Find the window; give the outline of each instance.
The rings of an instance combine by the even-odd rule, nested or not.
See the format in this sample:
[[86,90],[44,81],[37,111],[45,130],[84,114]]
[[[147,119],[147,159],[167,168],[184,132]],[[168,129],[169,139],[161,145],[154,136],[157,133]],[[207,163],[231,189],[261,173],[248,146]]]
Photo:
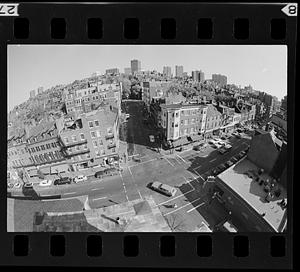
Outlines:
[[194,124],[195,123],[195,119],[193,118],[192,117],[191,123]]
[[40,151],[40,149],[37,145],[36,150],[39,151]]
[[112,133],[112,128],[111,127],[107,129],[107,133]]
[[41,150],[45,150],[45,146],[43,145],[41,145]]
[[89,159],[90,158],[90,154],[88,154],[90,153],[86,154],[86,158]]
[[99,121],[97,120],[95,120],[95,126],[98,127],[99,127]]
[[96,135],[94,131],[91,132],[91,137],[94,138],[96,137]]
[[115,147],[114,149],[113,147],[111,150],[111,153],[115,153],[116,151]]
[[66,137],[65,136],[64,141],[65,143],[69,143],[69,139]]
[[46,148],[49,149],[51,148],[51,145],[50,144],[46,144]]
[[82,159],[81,155],[76,156],[78,157],[78,160],[82,160]]
[[98,145],[97,141],[93,141],[93,146],[96,148]]
[[172,122],[172,127],[174,127],[174,122]]
[[73,135],[72,138],[73,142],[76,142],[77,140],[77,139],[76,135]]
[[105,150],[103,148],[101,151],[100,149],[100,154],[103,155],[105,155]]
[[98,150],[95,151],[97,157],[101,156],[100,155],[100,151]]
[[179,115],[177,111],[175,116],[178,117]]
[[184,121],[182,119],[181,121],[181,125],[183,125]]
[[93,122],[91,121],[89,121],[89,127],[92,128],[93,128]]
[[79,151],[81,149],[79,148],[81,147],[77,146],[75,147],[76,151]]
[[175,127],[178,127],[178,123],[177,124],[176,122]]
[[83,147],[83,149],[86,149],[84,150],[88,149],[87,144],[84,144]]
[[55,148],[56,147],[56,143],[54,142],[50,144],[53,146],[51,147]]
[[35,148],[31,148],[31,152],[34,153],[35,152]]
[[80,136],[81,140],[85,140],[85,137],[83,133],[81,133]]
[[101,135],[99,130],[97,130],[96,133],[97,137],[100,137]]
[[188,125],[188,119],[185,119],[184,121],[184,125]]
[[101,140],[99,140],[99,145],[103,145],[103,141]]
[[186,129],[184,129],[184,134],[187,134],[188,130]]

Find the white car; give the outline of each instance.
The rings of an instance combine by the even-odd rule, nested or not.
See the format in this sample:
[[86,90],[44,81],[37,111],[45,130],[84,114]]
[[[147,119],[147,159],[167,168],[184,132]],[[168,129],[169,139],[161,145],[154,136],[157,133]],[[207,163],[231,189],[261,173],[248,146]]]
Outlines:
[[21,188],[21,183],[15,183],[14,186],[14,188],[18,189]]
[[215,142],[214,145],[216,148],[221,148],[223,145],[218,142]]
[[229,144],[225,144],[224,148],[228,150],[232,148],[233,147]]
[[50,186],[52,184],[52,180],[44,180],[40,182],[39,185],[40,186]]
[[75,183],[82,182],[87,180],[87,177],[83,175],[80,175],[76,177],[75,176],[74,181]]

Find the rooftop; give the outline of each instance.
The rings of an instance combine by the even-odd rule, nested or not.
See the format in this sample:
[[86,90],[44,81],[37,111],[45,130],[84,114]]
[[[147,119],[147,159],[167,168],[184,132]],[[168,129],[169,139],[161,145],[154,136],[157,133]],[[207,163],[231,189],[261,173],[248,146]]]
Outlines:
[[189,107],[193,108],[198,107],[205,108],[208,106],[201,104],[183,104],[179,103],[181,104],[167,104],[169,105],[163,104],[161,106],[162,108],[171,109],[176,109],[187,108],[191,108]]
[[[282,209],[278,204],[279,201],[283,199],[287,200],[287,194],[285,189],[279,184],[278,185],[281,190],[281,195],[277,199],[276,197],[269,202],[266,202],[265,199],[266,194],[263,189],[263,186],[261,186],[255,181],[251,178],[246,175],[245,173],[250,170],[256,171],[260,169],[246,158],[237,164],[232,166],[218,176],[220,180],[221,180],[234,191],[255,210],[260,214],[265,213],[264,219],[266,220],[268,224],[272,226],[276,231],[280,231],[282,224],[282,222],[285,218],[285,209]],[[272,178],[266,174],[262,174],[261,178],[265,180],[267,179],[272,180]]]

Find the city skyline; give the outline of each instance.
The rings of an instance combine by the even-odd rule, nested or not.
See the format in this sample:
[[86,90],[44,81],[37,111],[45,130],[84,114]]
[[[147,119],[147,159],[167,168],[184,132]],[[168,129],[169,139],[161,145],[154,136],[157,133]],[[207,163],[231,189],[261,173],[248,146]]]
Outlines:
[[171,66],[174,75],[176,65],[182,65],[184,69],[190,76],[193,70],[202,70],[205,74],[205,79],[211,79],[211,74],[222,74],[227,76],[229,84],[234,84],[244,86],[251,85],[254,89],[266,92],[281,99],[287,94],[287,46],[227,45],[216,45],[212,46],[202,45],[193,46],[185,45],[106,45],[8,45],[8,110],[12,110],[14,106],[18,105],[27,100],[31,90],[36,90],[41,86],[45,89],[58,85],[70,83],[77,79],[82,79],[88,77],[96,71],[104,75],[106,70],[116,66],[122,73],[126,67],[130,67],[130,61],[134,59],[141,61],[141,70],[155,70],[161,73],[164,66]]

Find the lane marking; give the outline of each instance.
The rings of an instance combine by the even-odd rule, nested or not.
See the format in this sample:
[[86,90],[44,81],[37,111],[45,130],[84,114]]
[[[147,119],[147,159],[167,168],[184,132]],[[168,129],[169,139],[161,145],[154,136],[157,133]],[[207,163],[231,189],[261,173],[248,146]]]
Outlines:
[[181,209],[186,207],[186,206],[190,205],[195,202],[201,199],[201,198],[201,197],[194,200],[193,201],[186,204],[174,210],[167,213],[163,214],[165,216],[173,213]]
[[205,204],[205,202],[202,203],[187,211],[187,213],[188,213],[196,209]]
[[202,167],[202,165],[195,167],[194,170]]
[[163,158],[173,167],[175,167],[175,165],[170,162],[167,158]]
[[65,195],[76,194],[78,192],[71,192],[67,193],[62,194]]
[[93,198],[92,201],[100,200],[108,198],[106,197],[102,197],[100,198]]
[[195,191],[194,187],[192,186],[190,186],[194,189],[189,190],[191,191],[185,192],[183,195],[182,193],[179,195],[175,197],[165,201],[158,204],[157,203],[155,207],[157,207],[169,202],[179,198],[182,197],[183,197],[192,192]]
[[103,190],[105,188],[92,188],[91,190],[93,191],[98,190]]
[[[181,161],[176,158],[178,157],[173,158],[175,159],[177,163],[182,164],[182,162]],[[176,156],[177,156],[177,155],[176,154]]]
[[187,161],[177,154],[175,155],[180,158],[184,163],[189,164]]
[[208,162],[212,162],[216,160],[217,158],[213,159]]
[[195,191],[195,187],[193,186],[191,186],[193,185],[189,183],[192,181],[190,181],[185,177],[183,175],[183,177],[185,180],[187,184],[189,184]]
[[127,192],[125,184],[124,179],[121,173],[121,171],[119,174],[122,180],[123,187],[125,196],[126,196],[127,202],[129,202],[129,199],[127,195]]
[[137,190],[141,200],[142,198],[142,196],[138,188],[133,175],[129,167],[128,168],[128,169],[132,177],[132,181],[135,186],[136,190]]

